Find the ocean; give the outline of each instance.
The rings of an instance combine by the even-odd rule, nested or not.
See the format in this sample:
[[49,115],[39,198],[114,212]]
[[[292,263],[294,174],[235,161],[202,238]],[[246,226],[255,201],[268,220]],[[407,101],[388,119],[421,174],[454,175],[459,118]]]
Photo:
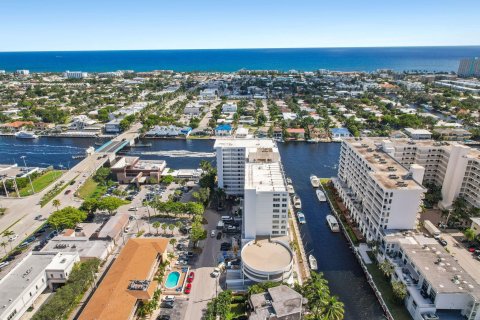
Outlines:
[[300,71],[311,71],[319,69],[324,69],[340,71],[372,71],[384,68],[392,69],[398,71],[410,71],[415,70],[444,72],[457,71],[460,58],[480,56],[480,46],[458,46],[454,47],[396,47],[374,48],[307,48],[285,49],[247,49],[171,50],[100,51],[16,52],[0,52],[0,70],[13,71],[20,69],[27,69],[33,72],[62,72],[68,70],[77,70],[89,72],[101,72],[121,70],[149,71],[154,70],[172,70],[181,72],[198,71],[206,71],[229,72],[245,69],[254,70],[272,70],[287,71],[293,69]]

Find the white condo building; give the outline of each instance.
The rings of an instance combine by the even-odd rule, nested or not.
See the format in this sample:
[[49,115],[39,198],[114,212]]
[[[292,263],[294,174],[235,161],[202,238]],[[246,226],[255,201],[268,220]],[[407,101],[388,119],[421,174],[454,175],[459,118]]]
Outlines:
[[[236,279],[245,285],[247,280],[255,282],[272,281],[291,281],[293,269],[293,253],[289,247],[288,230],[288,209],[289,199],[280,159],[280,154],[273,140],[261,139],[217,139],[215,145],[215,149],[217,153],[217,172],[219,188],[224,188],[228,195],[244,195],[243,207],[242,246],[241,254],[242,260],[242,275]],[[227,279],[227,285],[233,281]]]
[[406,285],[407,293],[404,303],[413,320],[419,320],[432,319],[425,314],[435,314],[441,319],[457,319],[480,320],[480,286],[458,262],[456,258],[449,253],[432,238],[427,238],[419,234],[404,234],[399,232],[386,235],[382,240],[378,252],[379,261],[386,259],[392,263],[394,270],[391,281],[400,281]]
[[87,72],[75,71],[71,71],[67,70],[64,74],[64,77],[68,79],[82,79],[87,77],[88,75],[88,73]]
[[416,218],[425,190],[422,186],[427,183],[434,183],[442,188],[442,200],[438,206],[445,208],[450,208],[457,197],[462,196],[471,206],[480,207],[480,151],[457,143],[437,142],[430,140],[413,141],[409,139],[364,138],[360,140],[352,138],[343,140],[341,151],[338,179],[334,180],[335,186],[362,232],[370,240],[379,238],[381,229],[387,230],[394,229],[414,229],[416,224]]

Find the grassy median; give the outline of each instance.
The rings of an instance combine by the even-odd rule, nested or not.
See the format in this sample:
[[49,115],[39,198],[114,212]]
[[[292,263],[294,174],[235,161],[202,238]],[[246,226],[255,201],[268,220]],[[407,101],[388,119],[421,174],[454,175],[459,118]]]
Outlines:
[[79,188],[77,193],[78,197],[79,197],[85,200],[90,199],[97,199],[101,197],[102,195],[106,193],[107,187],[108,186],[102,185],[101,185],[93,180],[93,178],[88,178],[83,185]]
[[[41,191],[47,187],[52,183],[62,176],[63,172],[64,171],[56,170],[50,170],[48,171],[47,171],[43,174],[32,180],[33,187],[35,191],[35,193],[37,193]],[[30,183],[28,183],[25,187],[19,190],[20,196],[27,196],[33,194]]]

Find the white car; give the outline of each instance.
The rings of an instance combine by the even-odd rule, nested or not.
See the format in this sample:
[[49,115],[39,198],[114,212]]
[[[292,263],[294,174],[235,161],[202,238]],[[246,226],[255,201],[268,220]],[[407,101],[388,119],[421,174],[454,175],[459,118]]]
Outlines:
[[215,230],[212,230],[211,232],[211,236],[212,238],[216,236],[216,234]]
[[168,295],[164,297],[163,301],[166,302],[171,302],[175,301],[175,296],[171,295]]
[[1,269],[7,266],[8,264],[9,266],[9,262],[7,261],[0,263],[0,269]]
[[15,235],[11,235],[13,236],[9,237],[8,241],[10,242],[13,242],[15,240],[19,237],[16,233]]
[[220,274],[220,272],[221,272],[219,268],[214,268],[214,271],[210,274],[213,278],[217,278]]

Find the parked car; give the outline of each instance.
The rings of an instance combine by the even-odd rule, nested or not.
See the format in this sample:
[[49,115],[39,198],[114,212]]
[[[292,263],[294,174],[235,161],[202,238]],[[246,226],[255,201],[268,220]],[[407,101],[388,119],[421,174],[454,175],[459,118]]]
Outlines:
[[439,320],[440,318],[434,313],[426,313],[422,315],[423,319],[428,320]]
[[160,315],[155,319],[160,320],[170,320],[170,315]]
[[211,232],[211,236],[212,238],[216,236],[216,234],[215,230],[212,230]]
[[172,301],[168,302],[162,302],[160,306],[161,308],[165,308],[172,309],[174,306],[174,302]]
[[34,219],[36,220],[38,220],[42,219],[43,216],[42,215],[38,215],[37,216],[36,215]]
[[19,237],[17,234],[13,234],[15,235],[10,236],[8,240],[9,242],[13,242],[15,240]]
[[218,232],[216,238],[218,240],[220,240],[222,236],[222,232]]
[[220,275],[220,269],[218,268],[214,268],[213,272],[209,275],[211,275],[211,277],[216,278]]
[[71,193],[71,190],[69,189],[65,191],[64,194],[67,195]]
[[188,284],[189,283],[193,282],[195,275],[196,274],[192,271],[192,273],[191,271],[188,277],[187,280]]
[[175,296],[171,295],[168,295],[164,297],[163,300],[165,302],[172,302],[172,304],[175,300]]
[[10,264],[8,261],[3,261],[5,262],[1,262],[0,265],[0,269],[2,269]]
[[443,246],[447,246],[448,244],[449,243],[445,240],[441,238],[438,239],[438,240],[441,245]]

